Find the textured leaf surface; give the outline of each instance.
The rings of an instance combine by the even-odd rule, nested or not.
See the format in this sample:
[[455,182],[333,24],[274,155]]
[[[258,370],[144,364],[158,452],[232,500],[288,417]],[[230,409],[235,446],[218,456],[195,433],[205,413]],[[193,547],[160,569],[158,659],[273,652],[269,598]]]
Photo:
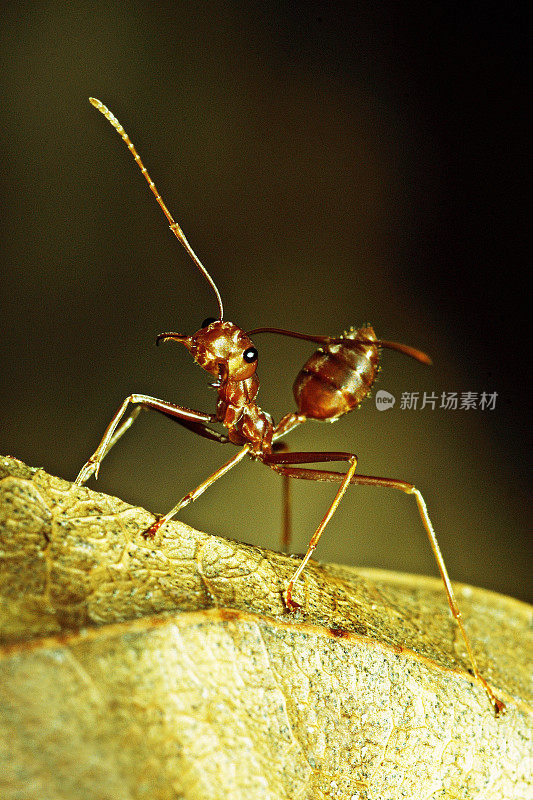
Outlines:
[[288,557],[201,533],[176,522],[163,529],[152,545],[140,535],[154,519],[148,512],[59,479],[7,457],[0,460],[0,624],[0,798],[12,798],[215,799],[337,798],[357,800],[409,798],[483,800],[533,797],[531,670],[533,650],[530,606],[472,587],[457,586],[458,598],[482,671],[507,705],[507,713],[496,720],[485,695],[468,673],[468,664],[439,580],[312,563],[295,598],[305,606],[299,614],[286,614],[281,593],[296,564]]

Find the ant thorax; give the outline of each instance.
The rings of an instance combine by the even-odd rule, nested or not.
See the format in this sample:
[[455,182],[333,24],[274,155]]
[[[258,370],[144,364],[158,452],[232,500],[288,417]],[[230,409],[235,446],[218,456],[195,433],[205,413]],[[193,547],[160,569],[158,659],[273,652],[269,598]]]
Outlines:
[[272,419],[269,414],[263,411],[254,401],[259,388],[259,379],[255,373],[251,378],[239,382],[228,380],[218,388],[217,419],[227,428],[230,441],[239,445],[250,443],[254,451],[261,452],[270,452],[274,427]]

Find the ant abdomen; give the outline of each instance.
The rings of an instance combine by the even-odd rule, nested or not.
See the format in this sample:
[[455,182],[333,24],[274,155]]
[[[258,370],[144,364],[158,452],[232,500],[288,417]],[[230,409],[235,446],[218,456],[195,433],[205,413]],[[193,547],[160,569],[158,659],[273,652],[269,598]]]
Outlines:
[[369,343],[377,338],[372,327],[369,325],[344,334],[341,342],[326,344],[316,351],[308,360],[298,375],[293,386],[293,393],[298,406],[298,413],[317,420],[334,420],[358,406],[368,393],[376,377],[379,358],[379,346]]

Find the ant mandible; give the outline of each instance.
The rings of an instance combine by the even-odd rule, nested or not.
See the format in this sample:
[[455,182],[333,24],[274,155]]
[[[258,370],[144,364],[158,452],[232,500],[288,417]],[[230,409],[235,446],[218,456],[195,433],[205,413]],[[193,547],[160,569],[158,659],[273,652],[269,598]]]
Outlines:
[[[158,530],[184,507],[195,500],[211,485],[247,456],[263,463],[284,477],[287,486],[290,478],[340,483],[334,499],[311,539],[306,554],[286,586],[284,601],[289,612],[301,607],[293,598],[293,590],[326,527],[350,484],[368,485],[393,488],[414,496],[442,578],[451,612],[461,632],[475,676],[486,692],[497,715],[505,707],[479,672],[422,493],[414,486],[402,480],[356,474],[357,456],[348,452],[288,452],[276,442],[308,419],[333,421],[358,406],[367,395],[375,379],[381,348],[393,349],[426,364],[432,363],[429,357],[420,351],[399,343],[378,339],[370,324],[337,337],[306,335],[287,330],[265,327],[246,332],[224,318],[222,299],[215,283],[192,249],[181,229],[168,210],[124,128],[106,106],[93,97],[90,103],[102,113],[126,143],[170,225],[170,229],[186,250],[214,291],[218,306],[218,317],[206,319],[199,330],[191,336],[174,332],[158,334],[156,343],[172,340],[182,343],[201,367],[214,376],[218,399],[215,414],[207,414],[142,394],[132,394],[125,399],[109,424],[98,447],[78,474],[74,485],[81,486],[93,475],[97,477],[102,460],[143,409],[153,409],[171,418],[198,435],[219,443],[232,443],[241,447],[236,455],[178,502],[168,513],[158,519],[143,535],[152,539]],[[256,371],[258,352],[249,336],[266,332],[306,340],[321,345],[299,372],[293,387],[298,410],[287,414],[277,423],[254,402],[260,386]],[[295,466],[318,462],[344,462],[349,465],[346,473]],[[209,426],[219,422],[228,430],[226,435]],[[125,420],[121,422],[131,406],[136,406]],[[286,522],[284,534],[285,544],[289,536]]]

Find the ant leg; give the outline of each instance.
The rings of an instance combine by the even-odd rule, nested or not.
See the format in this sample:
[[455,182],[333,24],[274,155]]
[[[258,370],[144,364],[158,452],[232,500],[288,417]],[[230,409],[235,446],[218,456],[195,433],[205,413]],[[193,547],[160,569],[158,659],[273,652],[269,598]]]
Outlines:
[[244,445],[236,455],[214,473],[205,480],[195,489],[184,496],[168,513],[161,517],[146,530],[142,535],[146,538],[153,538],[158,530],[167,522],[171,519],[184,507],[198,498],[205,490],[242,460],[249,453],[250,445]]
[[[414,495],[420,516],[428,537],[444,586],[451,613],[457,624],[466,647],[474,675],[486,693],[494,709],[496,716],[505,710],[505,704],[497,698],[490,686],[480,673],[468,635],[462,621],[462,617],[436,536],[435,532],[428,513],[425,501],[420,491],[413,485],[402,480],[363,475],[352,475],[350,482],[354,484],[378,486],[388,488],[394,488],[402,491],[407,494]],[[317,481],[340,482],[344,485],[346,476],[338,472],[300,468],[294,468],[279,466],[276,470],[289,477]]]
[[[283,552],[287,553],[289,550],[292,534],[291,497],[291,485],[289,476],[283,476],[282,497],[283,510],[282,515],[282,535],[281,542]],[[289,448],[285,443],[277,442],[277,440],[291,431],[296,427],[306,421],[306,416],[292,412],[285,415],[275,427],[273,435],[273,452],[288,452]]]
[[[291,484],[289,475],[282,475],[282,524],[281,543],[283,552],[288,554],[292,535],[291,493]],[[275,442],[272,448],[274,453],[289,452],[289,446],[282,442],[277,443]]]
[[[130,404],[137,404],[141,407],[154,409],[185,423],[191,423],[200,428],[204,423],[217,421],[214,416],[182,407],[149,396],[138,394],[132,394],[125,399],[109,424],[97,449],[82,468],[73,484],[79,486],[86,482],[93,473],[97,477],[101,462],[110,448],[132,423],[136,417],[135,410],[132,415],[131,422],[127,420],[119,427],[120,422]],[[205,430],[210,430],[204,425]],[[218,435],[213,431],[213,435]]]
[[475,677],[484,689],[493,707],[496,717],[505,710],[505,704],[497,698],[487,681],[482,676],[478,668],[471,644],[462,621],[462,616],[460,612],[433,526],[430,519],[425,501],[421,493],[415,486],[409,484],[395,486],[391,480],[390,486],[400,489],[406,493],[414,495],[423,524],[426,531],[444,584],[450,610],[458,626],[467,650]]
[[[210,428],[203,423],[194,422],[189,420],[183,420],[174,416],[168,415],[164,410],[160,412],[187,429],[203,437],[219,443],[227,443],[230,441],[228,437]],[[139,405],[133,411],[116,431],[110,441],[101,459],[102,462],[111,449],[122,436],[132,425],[141,412],[147,410],[146,406]],[[160,410],[156,408],[152,410]]]
[[[332,503],[312,537],[305,555],[299,566],[291,578],[287,586],[285,599],[288,610],[294,610],[301,606],[292,599],[292,594],[294,585],[302,573],[317,545],[324,530],[340,503],[354,475],[357,465],[357,458],[354,454],[341,452],[295,452],[280,454],[267,454],[262,458],[263,462],[283,475],[289,477],[294,477],[293,472],[299,472],[298,468],[288,468],[281,465],[290,464],[337,461],[347,461],[350,465],[347,472],[341,479],[341,484]],[[305,470],[319,475],[321,471],[313,470]]]
[[273,442],[292,431],[293,429],[307,420],[306,415],[294,413],[290,412],[284,416],[275,427],[273,435]]
[[144,410],[143,406],[139,406],[133,410],[133,411],[120,426],[115,432],[109,442],[105,451],[102,456],[102,461],[111,449],[122,436],[132,425],[142,410]]

